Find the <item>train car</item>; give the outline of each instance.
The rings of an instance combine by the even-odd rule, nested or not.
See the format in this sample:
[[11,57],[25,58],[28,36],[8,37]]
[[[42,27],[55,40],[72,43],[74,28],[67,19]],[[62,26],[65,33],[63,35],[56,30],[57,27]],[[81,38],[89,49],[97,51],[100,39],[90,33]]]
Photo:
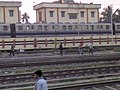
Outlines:
[[[16,23],[15,25],[15,29],[13,33],[13,30],[11,30],[10,25],[11,24],[0,24],[0,37],[10,37],[12,36],[10,35],[15,32],[15,36],[18,37],[31,37],[48,36],[77,36],[81,35],[79,36],[84,36],[85,34],[85,36],[89,35],[87,36],[106,35],[110,35],[112,31],[111,29],[115,30],[113,31],[116,35],[120,33],[120,23],[115,23],[115,25],[110,25],[112,24],[110,23],[78,23],[76,22],[72,23],[68,22],[64,23],[56,23],[50,22],[52,23],[26,23],[28,24]],[[112,27],[114,26],[114,28]]]
[[117,23],[113,24],[113,34],[118,35],[120,34],[120,23]]

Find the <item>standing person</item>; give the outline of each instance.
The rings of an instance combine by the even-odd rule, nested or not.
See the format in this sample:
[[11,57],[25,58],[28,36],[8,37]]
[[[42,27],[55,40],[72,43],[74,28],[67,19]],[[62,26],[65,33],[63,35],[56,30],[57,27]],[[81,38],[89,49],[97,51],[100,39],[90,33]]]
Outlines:
[[93,54],[93,46],[91,42],[89,45],[89,54]]
[[9,56],[13,55],[14,56],[15,56],[14,51],[14,47],[15,46],[11,45],[10,53]]
[[78,54],[83,54],[83,42],[80,42],[79,46],[78,47]]
[[41,70],[38,70],[34,72],[34,76],[36,80],[35,87],[35,89],[33,90],[48,90],[47,82],[42,76],[43,74]]
[[60,55],[63,55],[63,47],[61,42],[59,47],[60,51]]

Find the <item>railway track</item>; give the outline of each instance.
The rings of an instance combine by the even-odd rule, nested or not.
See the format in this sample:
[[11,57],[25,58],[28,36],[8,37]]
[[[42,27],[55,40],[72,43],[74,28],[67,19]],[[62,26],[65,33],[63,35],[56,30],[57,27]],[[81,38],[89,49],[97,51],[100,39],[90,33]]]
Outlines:
[[[92,75],[96,74],[94,75],[99,74],[100,74],[104,73],[102,74],[113,73],[120,73],[120,64],[116,65],[101,66],[89,67],[74,69],[70,69],[66,70],[65,68],[65,70],[51,71],[45,72],[44,76],[49,80],[49,79],[60,78],[68,77],[81,76]],[[23,73],[21,74],[15,74],[11,75],[13,74],[9,75],[1,75],[0,78],[0,82],[1,84],[7,81],[12,82],[14,82],[15,79],[15,83],[17,79],[20,83],[23,79],[24,80],[29,80],[30,78],[30,81],[33,77],[32,75],[34,74],[30,73]],[[21,81],[20,80],[21,78]]]
[[46,65],[52,65],[59,64],[63,64],[70,63],[68,64],[73,63],[83,63],[90,62],[88,63],[92,62],[107,61],[113,61],[111,60],[116,61],[118,61],[120,57],[119,53],[117,54],[110,54],[94,55],[85,55],[81,56],[77,55],[65,56],[61,57],[61,56],[54,57],[54,56],[43,57],[39,56],[31,57],[33,56],[29,57],[25,57],[21,58],[22,57],[10,58],[6,58],[0,59],[0,68],[4,68],[9,67],[7,68],[16,67],[22,67],[31,66]]
[[[78,80],[83,80],[87,79],[87,80],[96,78],[111,77],[119,77],[120,73],[120,65],[110,65],[106,66],[92,67],[77,69],[64,70],[54,71],[44,72],[44,76],[46,77],[50,84],[51,83],[59,83],[68,81],[67,80],[65,79],[69,77],[68,82],[70,80],[74,81]],[[8,84],[8,85],[12,83],[13,84],[17,83],[15,82],[19,83],[32,82],[34,82],[33,76],[32,75],[34,74],[30,73],[26,73],[24,74],[20,74],[10,75],[0,76],[0,84],[3,85],[5,85],[5,87],[7,87],[6,84]],[[74,76],[75,77],[77,77],[77,79],[75,80]],[[64,80],[59,80],[62,78]],[[114,72],[114,76],[113,74]],[[4,86],[1,87],[2,88]],[[78,78],[79,76],[79,79]],[[80,78],[81,77],[83,78]],[[74,79],[71,79],[72,78]]]
[[89,55],[81,56],[68,56],[60,57],[62,56],[54,57],[39,57],[35,58],[37,57],[28,58],[10,59],[4,59],[0,60],[1,61],[0,64],[0,72],[1,76],[3,73],[4,75],[7,74],[21,73],[33,71],[37,69],[38,68],[40,68],[44,70],[47,69],[51,70],[51,68],[54,69],[54,68],[61,69],[61,65],[64,68],[72,68],[81,67],[79,66],[83,67],[93,65],[93,66],[98,64],[102,64],[104,65],[109,63],[110,64],[115,64],[119,62],[119,54],[115,54],[117,55],[103,55],[103,57],[97,56],[87,56]]
[[[120,66],[118,62],[119,62],[119,54],[114,54],[113,56],[111,55],[103,55],[103,57],[93,56],[79,57],[81,56],[72,56],[68,58],[67,60],[68,56],[62,57],[47,57],[48,58],[41,57],[39,61],[38,58],[32,58],[24,59],[26,58],[22,59],[24,60],[18,59],[18,62],[13,59],[9,60],[11,59],[1,60],[0,64],[1,70],[4,69],[10,69],[11,71],[11,68],[17,69],[23,67],[28,67],[28,66],[32,67],[32,66],[34,67],[38,65],[47,66],[48,64],[48,68],[53,65],[57,66],[59,65],[61,66],[67,64],[72,64],[76,65],[76,68],[67,69],[65,68],[61,70],[55,70],[45,71],[44,74],[47,79],[49,83],[58,83],[71,81],[80,80],[99,78],[106,78],[108,77],[115,78],[119,77],[120,73]],[[0,88],[6,88],[15,87],[15,88],[20,86],[21,88],[21,84],[23,86],[30,86],[30,87],[34,85],[34,80],[31,72],[29,73],[24,73],[8,74],[4,74],[0,76]],[[90,66],[84,67],[83,67],[84,65],[83,64],[87,65],[84,63],[91,63]],[[12,60],[12,64],[8,64],[8,66],[7,67],[7,63],[11,62]],[[103,63],[104,61],[106,65],[107,66],[102,65]],[[97,65],[98,62],[102,64],[101,65]],[[78,66],[74,63],[80,63]],[[81,67],[79,67],[79,65],[83,66]],[[63,80],[60,79],[63,78]],[[25,62],[27,63],[22,63]],[[95,63],[97,64],[92,64]],[[23,65],[26,64],[25,66]],[[22,83],[27,83],[25,84]],[[52,87],[51,85],[50,88]],[[34,59],[34,63],[33,61]],[[6,63],[6,67],[5,65]],[[113,74],[114,72],[114,76]],[[84,79],[83,77],[84,75]],[[17,86],[16,84],[17,82]],[[37,64],[38,63],[40,64]],[[91,77],[88,77],[89,76]],[[75,79],[76,78],[78,79]],[[29,82],[31,83],[28,83]]]

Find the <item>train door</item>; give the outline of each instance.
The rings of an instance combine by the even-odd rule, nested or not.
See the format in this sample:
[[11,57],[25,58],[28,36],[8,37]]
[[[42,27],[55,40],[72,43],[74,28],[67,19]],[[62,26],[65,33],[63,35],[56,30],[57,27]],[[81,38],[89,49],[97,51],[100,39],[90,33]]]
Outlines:
[[13,24],[10,24],[10,29],[11,33],[10,34],[11,38],[15,38],[16,36],[16,27],[15,23],[11,23]]

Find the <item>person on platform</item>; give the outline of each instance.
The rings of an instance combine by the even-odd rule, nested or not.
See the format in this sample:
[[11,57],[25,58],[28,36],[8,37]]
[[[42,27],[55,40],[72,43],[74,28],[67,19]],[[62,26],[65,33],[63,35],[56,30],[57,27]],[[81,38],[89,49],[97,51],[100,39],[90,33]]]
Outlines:
[[59,46],[60,54],[61,55],[63,55],[63,46],[61,42]]
[[93,45],[94,44],[90,43],[88,45],[89,50],[89,54],[93,54]]
[[83,54],[83,42],[80,42],[79,46],[78,47],[78,54]]
[[37,70],[34,72],[34,76],[36,80],[35,85],[35,86],[34,90],[48,90],[48,88],[47,81],[43,78],[43,74],[41,70]]
[[14,56],[15,56],[14,49],[14,45],[11,45],[10,53],[9,56],[13,55]]

